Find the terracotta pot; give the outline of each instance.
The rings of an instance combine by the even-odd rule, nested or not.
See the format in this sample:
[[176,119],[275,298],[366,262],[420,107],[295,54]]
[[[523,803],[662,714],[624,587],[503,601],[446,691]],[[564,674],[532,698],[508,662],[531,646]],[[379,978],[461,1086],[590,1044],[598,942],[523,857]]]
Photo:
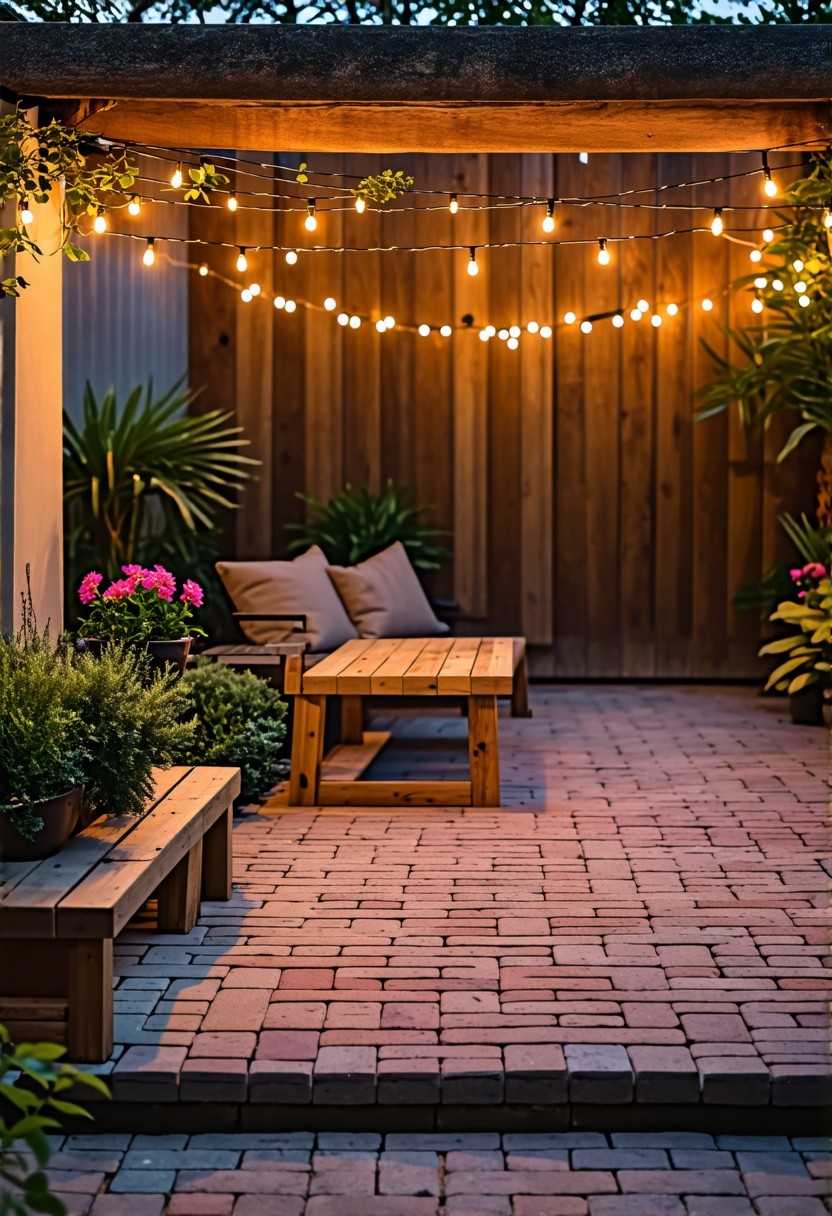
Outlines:
[[172,665],[181,677],[185,669],[192,642],[191,636],[179,639],[171,640],[149,640],[145,644],[154,666],[162,670]]
[[81,811],[83,796],[83,786],[78,786],[68,792],[53,798],[33,803],[33,809],[44,821],[42,828],[32,842],[18,833],[14,825],[14,813],[0,813],[0,859],[11,862],[43,859],[52,855],[60,849],[72,833]]
[[824,725],[823,706],[823,690],[818,682],[797,693],[790,695],[790,701],[791,719],[794,724],[807,725]]

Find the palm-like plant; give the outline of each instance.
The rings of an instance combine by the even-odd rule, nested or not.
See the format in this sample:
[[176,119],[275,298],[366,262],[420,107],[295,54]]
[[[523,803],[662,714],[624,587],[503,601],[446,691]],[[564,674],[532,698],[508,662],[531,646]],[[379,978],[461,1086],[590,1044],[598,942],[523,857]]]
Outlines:
[[450,556],[446,549],[434,543],[437,537],[448,535],[446,531],[431,527],[421,520],[427,508],[412,505],[409,492],[398,489],[389,481],[384,491],[377,495],[365,487],[357,491],[348,483],[344,490],[332,495],[325,503],[307,494],[297,495],[309,508],[306,522],[286,524],[287,530],[297,532],[297,538],[288,546],[291,552],[317,545],[322,549],[330,562],[339,565],[352,565],[381,551],[398,540],[403,545],[414,568],[424,571],[436,569]]
[[90,562],[101,565],[108,577],[117,578],[123,565],[130,563],[146,564],[193,550],[198,539],[216,527],[218,511],[237,506],[234,497],[250,476],[250,468],[258,463],[239,450],[247,444],[239,427],[230,424],[231,414],[215,410],[193,416],[186,412],[195,395],[179,382],[161,396],[154,396],[152,382],[135,388],[121,407],[112,389],[99,402],[88,384],[83,398],[83,422],[79,428],[64,412],[64,493],[67,521],[68,566]]

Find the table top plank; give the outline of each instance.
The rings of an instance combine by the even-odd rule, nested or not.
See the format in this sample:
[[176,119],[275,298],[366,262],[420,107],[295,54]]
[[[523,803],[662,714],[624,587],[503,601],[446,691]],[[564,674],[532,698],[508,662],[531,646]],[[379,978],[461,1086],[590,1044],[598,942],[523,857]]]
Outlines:
[[337,694],[344,695],[369,694],[371,690],[371,680],[376,671],[385,661],[393,656],[402,643],[402,639],[376,639],[348,666],[336,676]]
[[513,639],[509,637],[483,638],[471,673],[471,695],[510,695],[513,688]]
[[480,648],[481,638],[456,638],[439,674],[438,689],[439,695],[469,695],[471,687],[471,673]]
[[430,638],[402,678],[402,690],[404,695],[438,695],[438,678],[439,672],[452,647],[454,639],[447,637]]
[[427,645],[428,639],[423,638],[402,639],[396,650],[376,670],[371,678],[371,694],[401,695],[403,690],[403,677]]
[[338,692],[337,677],[366,650],[372,646],[374,639],[365,639],[357,638],[349,640],[332,653],[315,665],[313,669],[304,673],[302,685],[304,694],[313,695],[334,695]]

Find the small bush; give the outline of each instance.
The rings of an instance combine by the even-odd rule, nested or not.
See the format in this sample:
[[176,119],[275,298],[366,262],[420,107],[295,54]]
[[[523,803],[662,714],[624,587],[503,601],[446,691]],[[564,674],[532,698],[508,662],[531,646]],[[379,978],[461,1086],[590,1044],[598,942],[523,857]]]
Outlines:
[[200,660],[182,676],[181,687],[186,697],[186,712],[196,718],[195,733],[182,754],[182,762],[197,765],[223,765],[240,767],[242,780],[241,801],[251,801],[274,786],[279,779],[281,746],[285,733],[285,703],[277,691],[263,680],[248,672],[236,672],[223,665]]

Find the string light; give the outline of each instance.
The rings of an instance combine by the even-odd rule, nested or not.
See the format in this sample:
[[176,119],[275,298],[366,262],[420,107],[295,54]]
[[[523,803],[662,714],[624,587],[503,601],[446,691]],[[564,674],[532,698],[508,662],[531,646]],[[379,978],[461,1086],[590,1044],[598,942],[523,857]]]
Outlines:
[[133,195],[127,207],[128,214],[132,217],[138,217],[141,211],[141,204],[137,195]]
[[98,211],[93,223],[93,229],[98,234],[103,234],[107,229],[107,222],[103,206],[99,206]]
[[823,216],[823,224],[828,229],[832,229],[832,205],[824,207]]
[[513,337],[509,337],[506,344],[508,349],[512,350],[516,350],[519,346],[519,342],[517,338]]
[[527,325],[527,332],[531,334],[537,334],[539,330],[539,324],[535,321],[530,321]]
[[634,321],[638,321],[642,318],[643,314],[640,308],[633,308],[630,312],[630,319]]
[[580,329],[583,334],[588,334],[592,331],[593,327],[592,322],[588,320],[581,321]]
[[794,283],[794,289],[796,293],[801,294],[806,291],[806,283],[801,280]]
[[610,254],[607,248],[607,242],[606,238],[600,238],[598,244],[599,244],[599,248],[597,256],[597,260],[600,265],[608,265],[610,262]]
[[153,265],[155,261],[155,243],[154,238],[149,238],[142,259],[145,266],[149,267]]
[[706,298],[701,301],[701,306],[704,311],[709,312],[714,308],[713,302],[710,298]]
[[764,180],[763,185],[764,194],[769,197],[775,197],[778,192],[777,186],[772,177],[771,171],[768,162],[768,156],[766,150],[761,153],[762,159],[762,168]]
[[806,294],[801,294],[798,299],[798,302],[801,307],[807,307],[811,302],[810,297]]
[[285,257],[285,262],[289,265],[295,265],[298,260],[298,253],[295,249],[286,250]]
[[335,310],[336,306],[336,300],[332,297],[327,297],[324,301],[323,305],[326,310],[331,312]]
[[679,306],[675,303],[672,302],[667,305],[666,309],[668,316],[674,317],[678,314],[679,310]]
[[616,313],[611,319],[612,325],[616,328],[622,328],[624,324],[624,316],[620,313]]
[[713,217],[711,223],[711,231],[714,236],[720,236],[724,230],[724,225],[722,217],[722,208],[716,208],[713,213]]
[[425,337],[429,336],[431,331],[431,327],[426,324],[421,324],[418,328],[418,332],[420,336]]
[[202,263],[199,267],[198,273],[202,277],[207,277],[209,270],[207,263]]
[[390,330],[395,327],[395,319],[391,315],[387,315],[383,320],[386,329]]
[[288,313],[294,313],[297,307],[296,302],[292,299],[287,299],[285,303],[285,311]]
[[355,211],[359,214],[363,214],[366,208],[366,199],[361,195],[357,195],[355,198]]
[[253,298],[257,296],[261,293],[261,288],[259,283],[255,282],[250,284],[248,289]]
[[543,325],[540,330],[540,337],[544,339],[551,339],[553,331],[551,327],[547,325]]
[[226,204],[229,211],[234,212],[238,209],[238,201],[236,193],[230,193],[228,197]]
[[349,322],[349,317],[347,313],[343,312],[338,314],[337,320],[338,324],[345,328]]
[[662,324],[662,320],[661,314],[655,313],[651,315],[651,325],[655,328],[659,328]]
[[244,247],[240,246],[239,249],[239,253],[236,262],[236,270],[241,273],[245,272],[248,266],[248,262]]
[[555,228],[554,208],[555,204],[554,199],[548,199],[546,207],[546,211],[541,223],[542,228],[544,232],[549,233],[553,232]]
[[252,292],[248,289],[243,289],[240,294],[243,302],[250,302],[252,299]]
[[649,309],[649,304],[647,300],[642,298],[637,301],[637,309],[643,314],[647,313]]
[[21,209],[20,218],[23,225],[31,225],[34,221],[34,214],[31,209],[28,198],[21,199]]
[[762,289],[766,288],[768,284],[768,279],[764,276],[758,276],[754,281],[754,286],[758,289]]
[[793,268],[795,272],[800,273],[804,268],[804,264],[802,260],[798,258],[794,260],[793,264]]
[[762,239],[766,244],[771,243],[774,239],[774,231],[770,228],[765,228],[762,233]]
[[361,318],[357,315],[352,315],[349,319],[349,324],[350,328],[356,329],[360,327],[361,323]]
[[493,338],[496,334],[496,328],[492,325],[488,324],[485,328],[485,332],[488,334],[489,338]]
[[469,276],[476,277],[479,272],[479,267],[476,258],[476,249],[473,245],[470,249],[470,254],[467,266],[467,272]]
[[753,312],[758,313],[762,313],[764,306],[762,301],[756,298],[751,301],[751,308]]
[[586,152],[581,152],[578,154],[579,162],[584,165],[589,164],[589,154]]
[[761,251],[758,249],[752,249],[749,254],[749,258],[753,263],[757,263],[761,261],[762,255]]
[[452,215],[457,215],[459,208],[459,203],[457,193],[452,193],[449,200],[448,209]]
[[284,309],[286,304],[286,299],[281,294],[275,297],[274,303],[274,307],[279,310]]
[[376,328],[379,333],[385,333],[387,328],[383,320],[379,319],[376,323]]
[[304,223],[305,229],[309,232],[314,232],[318,226],[316,211],[316,203],[314,198],[309,198],[307,205],[307,214]]
[[773,279],[771,285],[773,289],[777,292],[782,292],[784,287],[782,280],[778,279]]
[[563,320],[566,325],[570,325],[574,324],[577,318],[575,312],[569,311],[564,314]]
[[509,327],[509,336],[513,338],[519,339],[521,335],[521,330],[519,326],[516,325]]
[[453,332],[452,327],[448,324],[441,326],[439,331],[441,336],[446,337],[446,338],[451,336]]
[[483,342],[489,342],[491,335],[486,327],[485,329],[480,330],[479,335],[479,339]]
[[180,189],[183,183],[183,178],[181,162],[178,162],[174,171],[170,179],[171,186],[175,189]]

